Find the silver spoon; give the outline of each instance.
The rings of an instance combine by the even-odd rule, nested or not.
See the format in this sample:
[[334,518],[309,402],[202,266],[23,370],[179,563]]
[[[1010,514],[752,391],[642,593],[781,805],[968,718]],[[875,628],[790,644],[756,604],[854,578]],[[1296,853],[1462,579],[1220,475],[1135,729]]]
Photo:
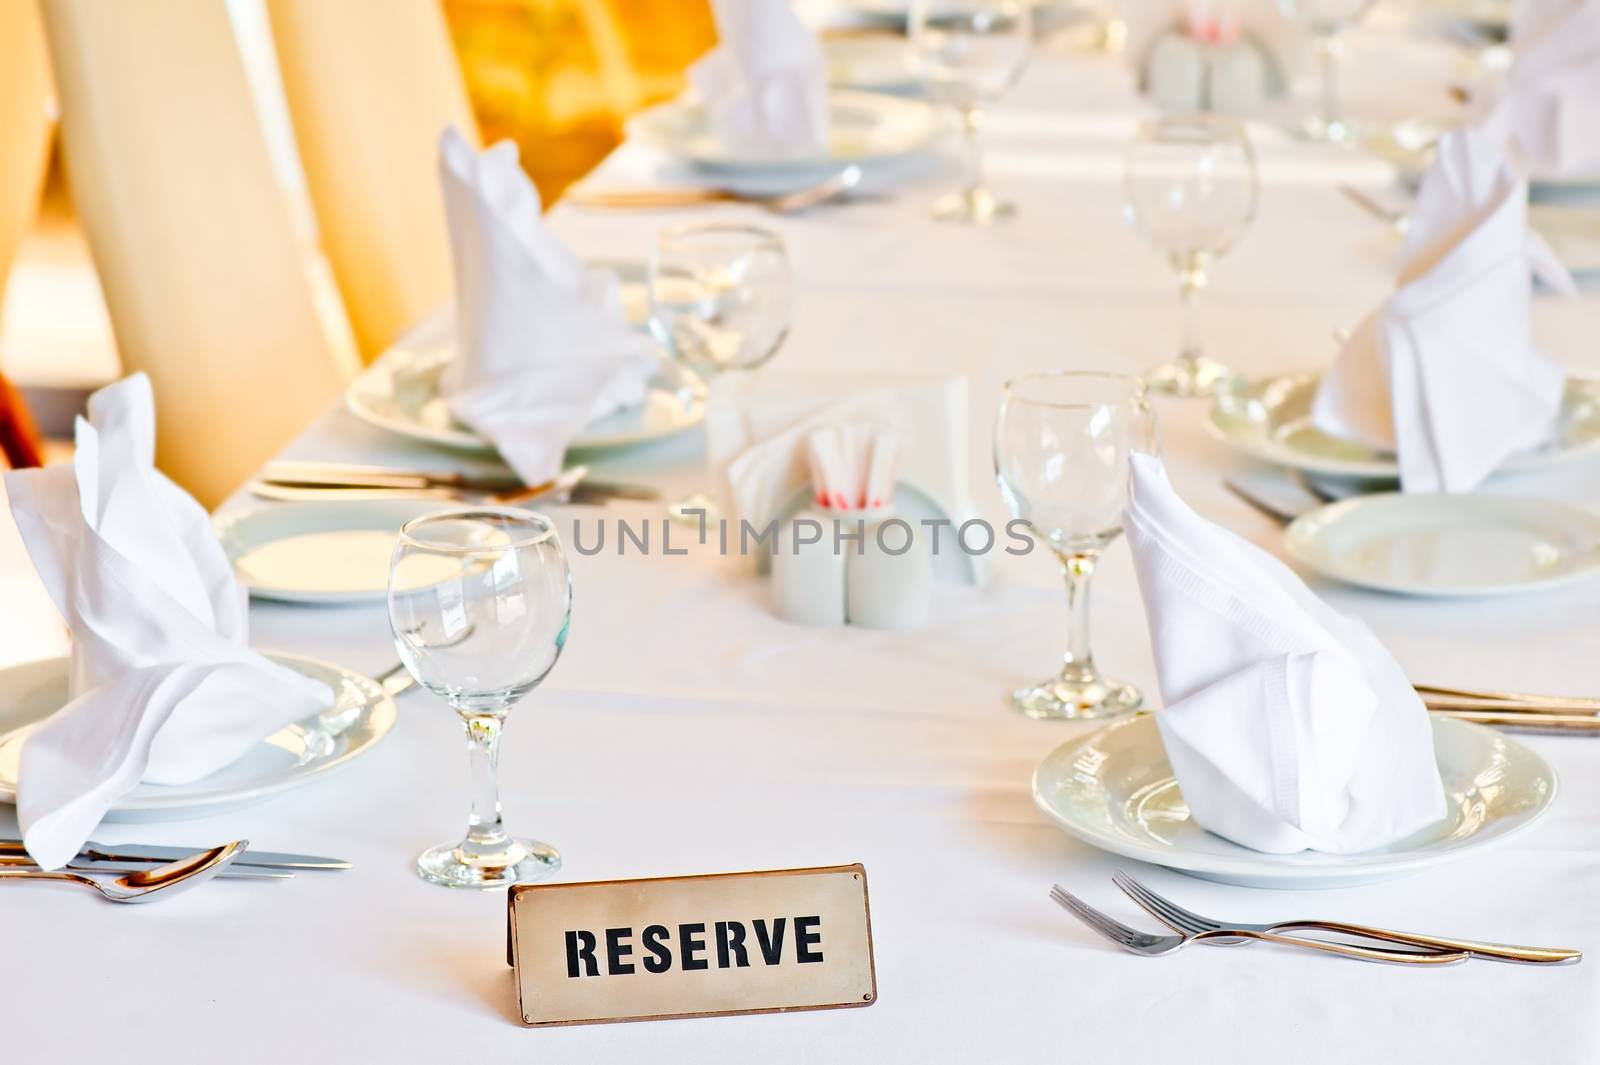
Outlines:
[[162,892],[171,895],[215,876],[247,849],[248,841],[240,840],[193,854],[173,862],[126,874],[111,880],[102,880],[72,872],[56,871],[0,869],[0,879],[58,880],[81,884],[92,888],[111,901],[121,903],[139,903],[153,900]]

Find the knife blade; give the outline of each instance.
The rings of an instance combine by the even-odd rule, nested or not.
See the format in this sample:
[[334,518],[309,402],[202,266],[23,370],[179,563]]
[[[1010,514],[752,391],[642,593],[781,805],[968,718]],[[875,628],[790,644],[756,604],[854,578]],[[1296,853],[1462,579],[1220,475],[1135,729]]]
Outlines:
[[[74,862],[110,862],[140,865],[161,864],[190,856],[203,848],[131,844],[105,845],[89,841],[81,849]],[[344,870],[351,868],[351,863],[339,859],[297,854],[247,849],[231,865],[259,869]],[[21,840],[0,840],[0,860],[20,856],[31,863]]]

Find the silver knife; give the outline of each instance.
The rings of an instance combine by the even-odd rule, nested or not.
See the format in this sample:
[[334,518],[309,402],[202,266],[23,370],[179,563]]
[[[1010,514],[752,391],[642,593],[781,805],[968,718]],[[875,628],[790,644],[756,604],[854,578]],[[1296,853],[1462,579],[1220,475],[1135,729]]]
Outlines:
[[[197,848],[133,844],[103,845],[91,841],[84,844],[72,864],[101,862],[137,865],[165,863],[193,855]],[[231,864],[252,869],[321,870],[343,870],[351,868],[351,863],[340,859],[248,849]],[[0,864],[19,856],[31,863],[21,840],[0,840]]]

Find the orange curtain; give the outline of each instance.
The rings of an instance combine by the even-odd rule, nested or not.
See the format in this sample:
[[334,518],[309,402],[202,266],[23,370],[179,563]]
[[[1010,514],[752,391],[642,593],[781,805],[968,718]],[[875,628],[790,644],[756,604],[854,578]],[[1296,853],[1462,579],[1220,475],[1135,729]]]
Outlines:
[[442,0],[484,143],[510,138],[520,146],[523,164],[548,206],[566,186],[582,177],[621,141],[624,120],[636,110],[682,91],[685,69],[716,41],[708,0]]

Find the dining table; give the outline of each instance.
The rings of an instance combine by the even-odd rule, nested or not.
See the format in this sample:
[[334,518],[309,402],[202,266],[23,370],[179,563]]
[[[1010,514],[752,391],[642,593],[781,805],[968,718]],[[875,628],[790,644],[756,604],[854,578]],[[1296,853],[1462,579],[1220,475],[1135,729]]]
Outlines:
[[[518,1024],[503,893],[440,890],[414,875],[416,853],[460,828],[468,786],[459,721],[438,698],[416,687],[399,697],[399,723],[379,746],[325,778],[257,805],[180,822],[102,824],[94,839],[203,846],[243,837],[259,848],[341,856],[354,868],[281,882],[215,881],[169,904],[130,910],[54,884],[6,884],[0,905],[0,1057],[17,1063],[110,1054],[175,1062],[873,1062],[1530,1060],[1573,1063],[1600,1060],[1600,965],[1551,968],[1484,963],[1422,968],[1366,964],[1268,945],[1196,947],[1161,961],[1118,951],[1050,901],[1052,883],[1136,926],[1157,928],[1111,885],[1119,867],[1202,913],[1249,921],[1314,916],[1490,940],[1600,949],[1600,740],[1547,735],[1518,736],[1555,768],[1560,792],[1542,822],[1503,845],[1388,882],[1326,890],[1268,890],[1215,883],[1120,859],[1069,838],[1032,802],[1029,777],[1044,756],[1097,724],[1030,720],[1009,707],[1009,690],[1049,674],[1065,645],[1066,600],[1050,556],[993,553],[981,584],[939,583],[928,623],[908,631],[800,627],[777,618],[749,559],[724,555],[676,527],[673,554],[617,547],[571,557],[574,603],[568,644],[551,676],[511,712],[500,763],[507,825],[561,849],[563,882],[863,863],[867,877],[879,999],[868,1008],[533,1029]],[[1021,373],[1067,367],[1138,372],[1175,352],[1180,308],[1171,271],[1124,221],[1122,166],[1136,121],[1151,112],[1125,59],[1043,44],[984,126],[988,178],[1017,202],[1016,216],[983,228],[934,222],[927,205],[954,177],[954,152],[897,164],[846,200],[788,217],[736,202],[683,210],[586,210],[557,202],[547,218],[570,247],[591,261],[644,261],[661,225],[715,218],[772,226],[787,242],[796,282],[792,333],[766,372],[868,369],[966,378],[971,498],[997,529],[1008,517],[993,481],[990,439],[1002,382]],[[1398,238],[1339,191],[1343,183],[1399,201],[1392,165],[1360,150],[1304,142],[1264,121],[1252,126],[1262,190],[1254,224],[1216,270],[1199,315],[1209,354],[1252,376],[1328,365],[1336,341],[1392,289]],[[1600,685],[1600,585],[1590,581],[1523,596],[1457,601],[1389,596],[1306,577],[1319,596],[1370,625],[1415,681],[1592,695]],[[1466,52],[1389,19],[1351,34],[1344,87],[1350,111],[1376,122],[1449,111]],[[1254,467],[1207,432],[1205,400],[1157,398],[1160,444],[1177,490],[1205,517],[1282,556],[1282,528],[1226,491],[1223,480]],[[254,601],[251,642],[381,674],[398,660],[384,605],[312,606]],[[1093,586],[1093,640],[1100,666],[1160,703],[1146,620],[1126,544],[1108,548]],[[335,403],[283,453],[290,458],[478,472],[494,464],[382,433]],[[65,641],[10,523],[0,523],[0,664],[64,651]],[[585,455],[595,478],[650,484],[669,500],[707,483],[702,435],[692,430],[657,443]],[[1600,371],[1600,286],[1567,301],[1542,291],[1533,310],[1536,339],[1573,371]],[[1494,479],[1484,490],[1600,507],[1600,461]],[[707,179],[645,144],[625,141],[587,181],[623,185]],[[664,502],[619,499],[602,507],[550,506],[560,529],[620,521],[661,526]],[[221,510],[274,505],[239,491]],[[16,835],[14,811],[3,807],[0,836]]]

